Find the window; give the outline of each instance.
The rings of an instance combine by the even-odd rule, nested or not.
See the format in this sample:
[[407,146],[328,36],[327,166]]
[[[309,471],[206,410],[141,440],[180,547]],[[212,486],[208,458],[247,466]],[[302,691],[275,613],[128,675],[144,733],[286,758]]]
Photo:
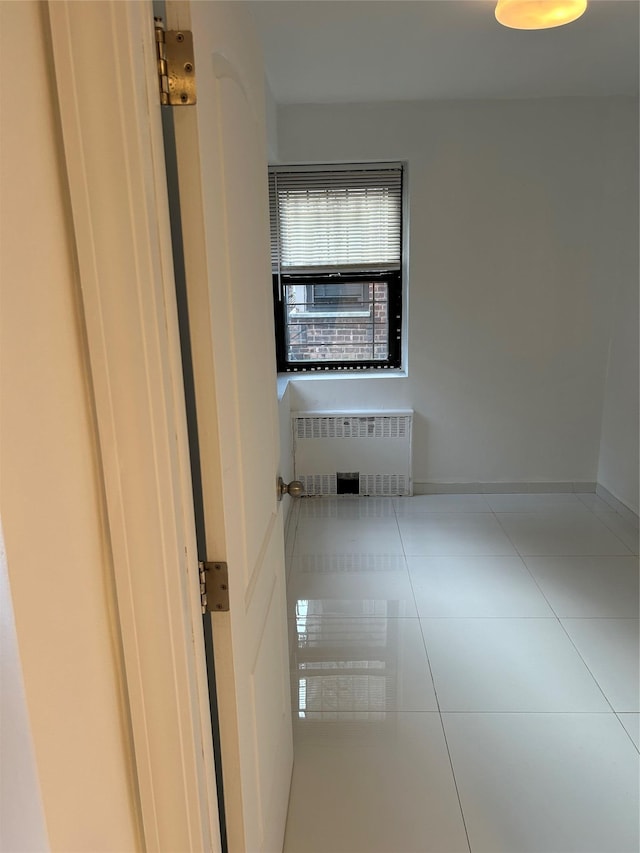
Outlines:
[[377,164],[322,167],[272,167],[269,174],[272,261],[278,370],[288,372],[338,369],[345,370],[398,368],[401,363],[402,287],[402,168],[400,164]]
[[365,294],[365,285],[361,283],[344,283],[307,285],[306,297],[309,308],[315,311],[320,310],[345,310],[356,311],[364,306]]

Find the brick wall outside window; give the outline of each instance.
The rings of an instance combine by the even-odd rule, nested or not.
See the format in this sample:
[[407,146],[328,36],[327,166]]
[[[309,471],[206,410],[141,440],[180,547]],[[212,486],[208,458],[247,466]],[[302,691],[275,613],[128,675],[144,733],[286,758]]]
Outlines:
[[314,317],[312,312],[298,311],[296,305],[289,315],[289,338],[290,342],[289,359],[293,361],[360,361],[374,358],[383,360],[388,354],[388,313],[387,284],[384,282],[368,283],[368,300],[373,312],[373,323],[370,315],[366,317],[359,317],[355,314],[349,314],[348,310],[337,308],[335,317],[328,316],[329,310],[324,311],[325,316]]

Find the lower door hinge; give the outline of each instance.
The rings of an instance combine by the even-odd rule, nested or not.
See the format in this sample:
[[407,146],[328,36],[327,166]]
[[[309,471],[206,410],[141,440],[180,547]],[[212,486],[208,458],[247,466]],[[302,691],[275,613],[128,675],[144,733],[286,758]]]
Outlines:
[[192,105],[196,103],[196,87],[193,42],[192,32],[185,30],[165,30],[162,19],[155,17],[155,40],[161,105]]
[[217,562],[199,561],[200,588],[202,613],[229,611],[228,571],[227,562]]

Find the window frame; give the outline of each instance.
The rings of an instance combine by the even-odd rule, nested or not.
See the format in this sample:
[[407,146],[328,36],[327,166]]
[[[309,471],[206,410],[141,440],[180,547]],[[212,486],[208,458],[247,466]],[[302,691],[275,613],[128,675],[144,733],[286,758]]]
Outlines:
[[[405,299],[407,259],[407,163],[401,161],[360,163],[287,165],[281,164],[270,168],[270,174],[289,171],[310,172],[324,171],[333,172],[354,170],[373,171],[388,168],[397,169],[401,172],[400,211],[400,263],[397,269],[336,268],[330,272],[318,273],[288,273],[281,271],[272,273],[277,372],[284,374],[307,374],[321,372],[344,373],[402,371],[405,350],[406,322],[404,309]],[[386,359],[351,359],[290,361],[287,357],[287,334],[286,307],[284,300],[286,285],[337,284],[342,280],[346,283],[386,282],[387,286],[388,312],[388,355]],[[332,310],[328,305],[326,311],[316,308],[300,313],[310,319],[335,316],[366,318],[371,312],[359,312],[346,305],[340,310]],[[271,222],[271,234],[278,227]]]
[[[277,368],[279,373],[303,373],[323,371],[347,371],[400,369],[402,365],[403,299],[403,275],[401,269],[384,271],[351,271],[341,274],[335,273],[315,275],[307,274],[273,274],[274,312]],[[339,283],[341,275],[346,281],[381,282],[387,283],[388,317],[388,355],[386,360],[319,360],[291,361],[287,359],[286,328],[284,299],[285,285],[299,285],[308,286],[312,278],[315,283]],[[304,312],[310,318],[321,316],[319,312]],[[345,311],[346,316],[357,316],[356,312]],[[330,316],[335,316],[337,312],[330,312]]]

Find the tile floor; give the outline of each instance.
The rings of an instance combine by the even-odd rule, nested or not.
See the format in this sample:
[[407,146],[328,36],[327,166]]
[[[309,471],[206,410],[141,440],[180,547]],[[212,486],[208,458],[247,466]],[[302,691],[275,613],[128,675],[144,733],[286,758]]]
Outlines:
[[492,495],[301,499],[294,509],[287,537],[290,644],[295,760],[285,846],[286,853],[590,853],[637,853],[639,848],[638,779],[638,531],[595,495]]

